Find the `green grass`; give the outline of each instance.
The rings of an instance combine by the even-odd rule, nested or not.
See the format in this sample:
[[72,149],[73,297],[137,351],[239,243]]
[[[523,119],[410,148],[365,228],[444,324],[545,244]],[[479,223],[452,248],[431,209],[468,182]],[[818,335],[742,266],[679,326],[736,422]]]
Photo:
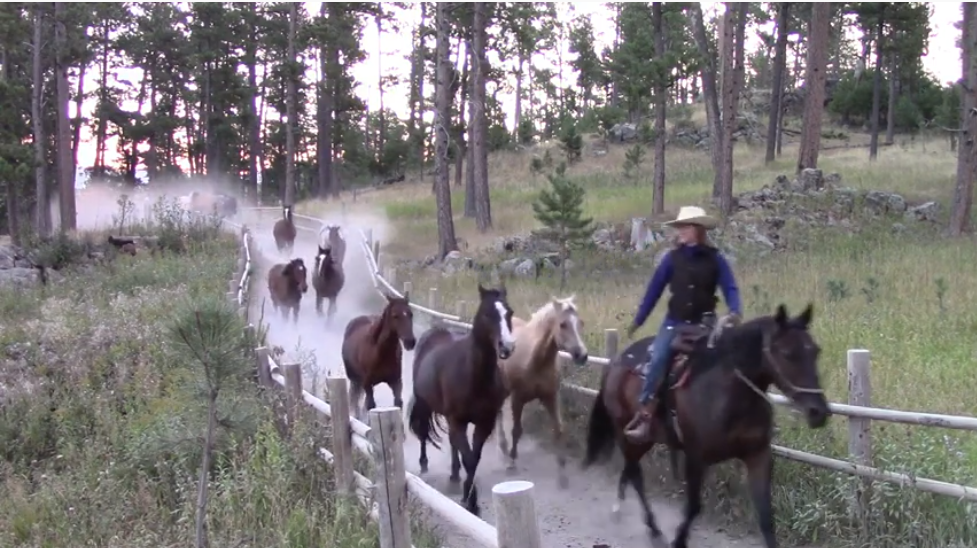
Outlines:
[[[193,545],[195,508],[206,411],[203,369],[169,333],[177,320],[202,308],[218,310],[231,327],[224,335],[232,347],[246,348],[241,320],[224,299],[228,279],[236,267],[238,247],[234,237],[212,235],[206,238],[185,238],[180,252],[141,253],[138,257],[121,256],[104,266],[65,267],[56,282],[32,290],[0,293],[0,384],[4,388],[0,407],[0,547],[172,547]],[[262,393],[251,380],[252,361],[241,352],[224,365],[236,368],[221,390],[219,414],[224,420],[218,433],[210,479],[208,527],[211,546],[313,546],[358,547],[379,545],[377,528],[357,502],[336,496],[331,471],[316,455],[316,447],[328,444],[328,429],[311,418],[299,422],[289,438],[280,437],[270,402],[281,396]],[[415,546],[437,547],[436,539],[424,530],[414,536]]]
[[[940,227],[889,219],[857,218],[858,231],[817,227],[791,231],[791,251],[762,257],[738,256],[737,275],[748,316],[771,313],[780,302],[796,312],[811,301],[815,307],[814,334],[822,347],[821,378],[832,401],[847,402],[846,349],[867,347],[872,353],[872,402],[873,406],[976,416],[977,378],[971,372],[977,323],[972,311],[977,301],[977,256],[972,239],[950,240],[941,237]],[[868,521],[855,524],[848,514],[851,477],[780,460],[775,489],[781,537],[790,542],[812,542],[845,545],[942,547],[977,544],[977,507],[887,484],[876,484]],[[944,139],[899,137],[895,146],[883,148],[877,161],[869,163],[865,147],[823,151],[819,163],[825,173],[840,172],[844,186],[900,192],[912,203],[935,199],[948,206],[957,164]],[[618,328],[622,334],[630,321],[653,267],[653,252],[634,257],[615,253],[578,253],[567,292],[576,294],[592,347],[601,348],[604,328]],[[972,433],[874,422],[874,465],[889,470],[971,486],[977,485],[977,440]],[[495,230],[480,236],[470,221],[459,217],[462,193],[452,188],[457,233],[476,249],[505,234],[536,228],[529,203],[546,179],[529,175],[529,154],[503,153],[489,161]],[[622,178],[623,147],[613,147],[605,157],[587,157],[568,172],[587,189],[586,212],[599,221],[626,223],[631,216],[647,216],[651,206],[650,158],[642,169],[647,175],[637,185]],[[374,193],[357,207],[384,209],[399,237],[383,246],[387,257],[421,258],[436,251],[434,204],[429,179],[423,184]],[[707,201],[713,179],[708,153],[669,149],[666,161],[666,208]],[[826,430],[814,432],[787,414],[782,415],[777,443],[793,448],[848,460],[846,418],[836,416]],[[763,150],[740,145],[736,151],[734,186],[737,193],[772,183],[778,174],[793,174],[797,147],[785,144],[784,157],[769,166],[762,163]],[[735,521],[754,520],[739,480],[739,467],[725,465],[713,483],[713,509]],[[437,287],[444,302],[475,301],[476,273],[462,273],[447,277],[427,271],[401,272],[398,284],[410,278],[416,288]],[[538,280],[508,280],[510,298],[518,315],[526,316],[557,292],[558,277],[545,275]],[[572,381],[596,387],[597,372],[588,368],[567,371]],[[582,427],[586,411],[570,406],[571,423]],[[661,319],[660,305],[643,332],[650,332]],[[893,231],[895,222],[906,224],[909,230]]]

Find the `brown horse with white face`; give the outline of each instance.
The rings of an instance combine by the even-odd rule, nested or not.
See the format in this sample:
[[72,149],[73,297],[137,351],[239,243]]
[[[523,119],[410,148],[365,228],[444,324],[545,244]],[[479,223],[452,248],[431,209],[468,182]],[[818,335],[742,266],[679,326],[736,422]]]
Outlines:
[[350,321],[346,328],[342,345],[342,356],[347,377],[350,381],[350,401],[357,415],[361,416],[359,403],[361,395],[366,394],[366,412],[375,407],[374,388],[377,384],[386,383],[394,394],[394,406],[402,407],[402,346],[409,351],[414,349],[416,342],[413,330],[413,315],[409,301],[409,295],[405,294],[403,298],[387,296],[387,304],[379,316],[359,316]]
[[293,215],[291,206],[286,205],[283,209],[283,218],[278,220],[273,227],[273,235],[279,252],[287,256],[291,256],[297,234],[297,230],[294,224]]
[[284,264],[276,264],[269,271],[267,277],[268,287],[272,302],[276,310],[281,310],[284,319],[288,320],[288,311],[292,309],[294,322],[297,323],[302,295],[308,291],[307,278],[307,270],[302,259],[298,258]]

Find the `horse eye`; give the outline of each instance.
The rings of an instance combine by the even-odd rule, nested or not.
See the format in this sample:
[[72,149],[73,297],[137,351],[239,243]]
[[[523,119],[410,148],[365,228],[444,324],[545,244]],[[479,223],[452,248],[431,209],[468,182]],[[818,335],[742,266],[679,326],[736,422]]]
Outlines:
[[561,329],[567,329],[569,326],[568,322],[564,321],[561,321],[560,326]]

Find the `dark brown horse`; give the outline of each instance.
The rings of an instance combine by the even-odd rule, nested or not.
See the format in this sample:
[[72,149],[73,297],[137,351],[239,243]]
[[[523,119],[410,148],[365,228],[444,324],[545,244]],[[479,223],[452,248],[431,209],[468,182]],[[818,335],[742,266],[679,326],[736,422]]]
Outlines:
[[[486,289],[478,285],[480,302],[469,334],[459,337],[440,327],[431,328],[422,335],[416,347],[413,368],[413,396],[409,413],[409,427],[421,444],[419,463],[423,474],[427,472],[427,442],[439,449],[440,433],[439,415],[447,418],[452,459],[450,481],[455,486],[460,480],[460,467],[464,464],[466,476],[462,492],[462,503],[475,515],[479,514],[474,478],[486,439],[490,436],[507,395],[507,391],[498,361],[509,357],[514,349],[515,342],[511,327],[512,309],[507,305],[505,288]],[[467,434],[468,423],[475,425],[471,446]]]
[[308,291],[307,278],[307,270],[302,259],[298,258],[284,264],[276,264],[269,271],[267,277],[268,287],[272,302],[276,310],[282,310],[283,318],[287,320],[289,308],[293,311],[293,320],[297,323],[302,295]]
[[822,428],[831,414],[820,383],[817,365],[820,350],[808,329],[813,313],[810,305],[797,318],[789,318],[782,304],[773,316],[760,317],[707,338],[708,330],[701,330],[694,342],[680,337],[674,347],[680,353],[670,374],[659,389],[659,408],[655,414],[652,442],[634,445],[622,433],[636,411],[643,378],[636,370],[646,364],[651,337],[634,343],[604,369],[601,386],[590,416],[585,467],[610,456],[617,441],[626,461],[619,480],[618,499],[614,506],[615,517],[629,481],[642,504],[653,547],[666,545],[645,497],[639,459],[657,443],[667,444],[672,453],[672,465],[676,466],[675,451],[683,450],[687,501],[683,521],[676,532],[673,547],[686,548],[691,524],[701,510],[701,491],[705,473],[710,466],[735,458],[746,465],[750,490],[766,547],[776,547],[771,490],[773,463],[771,445],[774,410],[765,392],[773,383],[804,413],[810,428]]
[[403,298],[387,296],[387,304],[379,316],[359,316],[351,320],[346,327],[342,347],[342,357],[347,377],[350,382],[350,402],[354,407],[357,416],[361,416],[359,401],[364,392],[366,396],[366,411],[375,408],[374,386],[385,382],[394,394],[394,406],[402,407],[402,355],[401,342],[407,351],[413,350],[416,343],[413,330],[413,314],[409,304],[409,295],[405,294]]
[[315,260],[315,269],[313,275],[313,286],[316,292],[316,311],[321,317],[322,313],[322,303],[324,299],[329,299],[328,314],[328,321],[332,319],[336,311],[336,300],[345,283],[345,278],[342,263],[334,258],[332,247],[323,248],[320,244]]
[[296,238],[297,232],[293,219],[292,207],[287,205],[283,209],[283,218],[276,221],[273,227],[273,234],[279,253],[285,253],[290,257],[294,246],[294,242]]

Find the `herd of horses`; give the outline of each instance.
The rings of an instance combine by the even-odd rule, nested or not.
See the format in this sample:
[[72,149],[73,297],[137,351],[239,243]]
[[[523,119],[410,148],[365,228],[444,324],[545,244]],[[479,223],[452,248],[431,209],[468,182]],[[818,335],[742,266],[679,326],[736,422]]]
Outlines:
[[[667,546],[647,499],[639,460],[658,443],[667,447],[677,477],[679,451],[682,455],[686,500],[683,517],[672,546],[686,548],[691,524],[701,510],[701,492],[706,471],[711,466],[735,458],[746,465],[749,488],[766,547],[776,547],[771,493],[773,406],[765,394],[771,384],[779,388],[805,417],[811,428],[823,427],[831,414],[818,375],[819,348],[808,328],[814,315],[811,306],[792,318],[782,304],[771,314],[740,324],[722,318],[710,325],[691,326],[674,342],[675,360],[659,388],[652,440],[636,444],[624,436],[624,428],[635,414],[652,336],[633,342],[603,368],[599,391],[590,413],[583,468],[607,459],[617,447],[625,457],[612,514],[616,519],[628,485],[638,494],[652,546]],[[436,324],[415,338],[410,296],[388,296],[381,314],[356,316],[345,327],[341,351],[355,417],[375,407],[374,386],[385,382],[392,391],[395,405],[403,409],[403,350],[413,351],[413,391],[407,414],[408,428],[420,442],[420,473],[428,473],[427,444],[438,449],[446,433],[451,456],[450,485],[456,490],[465,469],[460,501],[472,514],[479,515],[478,492],[474,480],[487,438],[498,428],[500,449],[507,455],[509,471],[515,471],[524,405],[538,399],[552,421],[556,444],[557,478],[560,489],[569,486],[560,405],[559,351],[566,352],[580,366],[589,360],[582,319],[573,297],[548,300],[527,321],[514,316],[503,282],[497,289],[478,286],[478,303],[470,330],[461,333]],[[313,277],[319,315],[323,298],[330,298],[329,319],[335,311],[335,300],[344,283],[345,241],[339,226],[328,226],[320,232]],[[267,281],[274,305],[297,318],[301,297],[307,290],[305,263],[298,258],[270,269]],[[292,254],[296,232],[290,207],[272,229],[279,252]],[[511,447],[502,426],[502,410],[508,399],[512,416]],[[467,426],[474,426],[470,442]]]

